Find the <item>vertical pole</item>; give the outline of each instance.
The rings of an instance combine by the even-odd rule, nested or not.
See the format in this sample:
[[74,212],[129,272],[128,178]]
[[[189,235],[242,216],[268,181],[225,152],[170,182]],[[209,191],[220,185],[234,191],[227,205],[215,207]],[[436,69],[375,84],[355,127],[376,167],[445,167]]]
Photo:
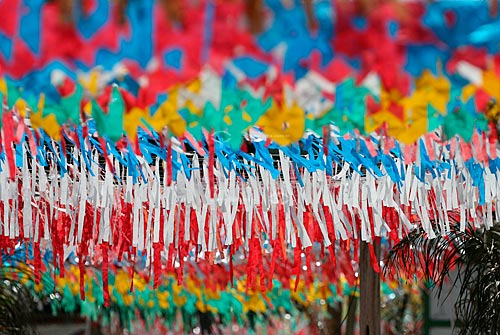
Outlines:
[[[369,245],[365,242],[360,242],[360,254],[359,259],[360,269],[359,273],[360,283],[360,335],[381,335],[380,301],[380,274],[375,272],[371,264],[370,257],[370,252]],[[373,240],[375,254],[378,262],[380,257],[380,242],[378,238]]]
[[354,335],[355,333],[355,329],[357,313],[358,303],[358,297],[354,294],[353,294],[349,296],[349,297],[347,317],[345,331],[345,335]]
[[430,333],[430,310],[429,295],[424,288],[422,291],[422,296],[424,307],[424,312],[423,310],[424,318],[424,324],[423,335],[429,335]]

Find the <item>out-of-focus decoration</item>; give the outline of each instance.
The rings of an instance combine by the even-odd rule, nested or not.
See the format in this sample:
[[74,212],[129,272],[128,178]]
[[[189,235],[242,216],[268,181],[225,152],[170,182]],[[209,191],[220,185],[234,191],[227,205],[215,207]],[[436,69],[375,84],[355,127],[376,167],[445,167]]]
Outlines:
[[[37,284],[34,280],[34,267],[29,265],[33,250],[18,245],[12,255],[4,255],[0,275],[7,286],[14,282],[27,288],[39,304],[49,306],[53,314],[78,315],[91,321],[97,321],[104,327],[113,326],[133,332],[138,329],[150,330],[155,328],[176,333],[188,332],[199,326],[224,329],[266,330],[272,333],[281,333],[286,330],[298,332],[324,327],[331,317],[331,309],[342,304],[356,314],[356,307],[348,306],[348,299],[357,299],[359,292],[357,280],[338,272],[336,280],[325,280],[321,276],[307,277],[297,280],[290,277],[283,271],[273,279],[273,286],[260,287],[257,281],[249,286],[244,276],[245,268],[242,263],[235,265],[235,277],[231,279],[224,265],[210,265],[204,262],[190,264],[189,270],[182,280],[173,272],[163,275],[157,280],[141,267],[140,263],[114,262],[108,269],[108,287],[110,294],[110,307],[105,309],[103,299],[104,275],[99,268],[89,265],[81,267],[73,253],[64,267],[64,278],[61,270],[53,266],[52,252],[48,251],[42,255],[42,265],[37,275],[41,278]],[[419,292],[418,286],[402,278],[388,279],[382,283],[383,309],[386,314],[387,326],[393,331],[401,330],[407,320],[418,320],[422,312],[418,307]],[[329,263],[317,261],[318,274],[330,272]],[[83,272],[85,278],[83,288],[78,284]]]

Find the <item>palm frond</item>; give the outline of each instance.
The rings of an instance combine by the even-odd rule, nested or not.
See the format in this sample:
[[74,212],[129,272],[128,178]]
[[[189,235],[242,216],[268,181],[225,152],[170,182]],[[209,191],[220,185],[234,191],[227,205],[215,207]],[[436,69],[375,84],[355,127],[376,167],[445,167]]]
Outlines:
[[31,324],[33,301],[32,295],[24,285],[15,281],[3,280],[0,284],[0,334],[4,335],[19,334],[21,335],[36,334]]
[[25,265],[23,257],[20,253],[15,253],[11,255],[2,255],[0,266],[0,335],[27,335],[36,334],[32,324],[33,319],[34,303],[32,292],[20,280],[23,276],[28,280],[32,279],[32,271],[29,267]]
[[456,318],[459,325],[459,334],[463,335],[474,334],[496,334],[500,329],[500,273],[500,225],[496,224],[490,230],[478,229],[468,225],[464,231],[460,231],[460,223],[455,220],[450,224],[450,231],[433,239],[429,239],[423,230],[416,230],[403,239],[389,252],[386,260],[385,273],[404,274],[409,278],[416,274],[430,285],[436,287],[438,298],[442,296],[445,285],[452,277],[452,273],[457,273],[452,285],[459,287],[459,292],[455,307]]

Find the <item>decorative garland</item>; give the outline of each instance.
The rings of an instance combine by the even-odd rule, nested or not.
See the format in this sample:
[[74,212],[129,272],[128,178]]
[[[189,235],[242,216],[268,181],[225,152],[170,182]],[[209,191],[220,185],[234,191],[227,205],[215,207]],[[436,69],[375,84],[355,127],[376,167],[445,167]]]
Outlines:
[[[36,269],[40,263],[40,248],[50,247],[61,270],[68,254],[75,250],[83,263],[86,257],[101,251],[104,273],[112,254],[120,258],[126,253],[132,261],[137,252],[145,253],[146,263],[152,265],[155,278],[161,276],[163,263],[171,269],[176,261],[183,267],[184,259],[192,253],[213,262],[223,259],[231,261],[240,248],[246,252],[249,273],[263,273],[262,263],[266,253],[272,253],[272,261],[285,258],[287,246],[295,247],[295,257],[299,259],[292,271],[293,275],[300,275],[300,252],[307,254],[316,242],[335,259],[335,246],[351,239],[372,242],[382,236],[394,243],[419,224],[430,237],[448,231],[450,216],[463,224],[467,221],[489,228],[498,212],[496,208],[499,185],[496,175],[497,159],[479,160],[477,154],[464,161],[462,156],[471,146],[456,138],[443,146],[427,145],[423,138],[415,147],[414,162],[396,146],[386,154],[381,149],[373,157],[364,142],[339,138],[322,148],[323,142],[311,136],[299,146],[277,147],[271,144],[267,149],[264,142],[253,142],[254,154],[235,153],[211,136],[205,149],[209,153],[201,160],[154,144],[153,139],[144,134],[143,143],[151,155],[151,163],[129,150],[118,152],[108,145],[105,153],[98,140],[82,141],[82,145],[71,149],[54,146],[48,137],[41,137],[35,156],[30,153],[28,142],[23,142],[14,149],[18,167],[10,168],[8,159],[1,166],[0,179],[2,230],[0,245],[3,249],[12,248],[17,241],[34,241]],[[270,150],[277,150],[279,158],[274,166]],[[100,163],[98,151],[108,159]],[[373,268],[378,269],[377,261],[372,259]],[[436,230],[431,225],[430,220],[437,222]],[[273,276],[272,265],[268,273]]]
[[[500,77],[485,71],[480,83],[454,87],[445,77],[435,77],[427,72],[416,80],[417,88],[408,96],[390,94],[378,83],[371,87],[356,85],[353,78],[338,83],[328,82],[313,70],[307,78],[299,80],[293,87],[274,83],[271,89],[277,92],[268,98],[255,93],[249,88],[226,89],[221,86],[221,79],[209,72],[193,83],[178,87],[165,93],[166,101],[150,106],[141,106],[137,98],[122,88],[108,87],[96,100],[85,98],[83,88],[68,81],[58,89],[64,94],[52,98],[61,102],[50,101],[43,94],[39,99],[28,94],[21,95],[13,81],[0,82],[0,93],[6,95],[6,113],[16,106],[19,112],[12,116],[7,113],[5,122],[12,118],[29,117],[31,126],[36,130],[42,129],[54,139],[59,140],[63,129],[70,133],[75,130],[70,125],[86,124],[87,118],[92,117],[96,124],[98,135],[117,143],[125,134],[132,142],[136,141],[138,127],[163,134],[165,127],[175,136],[182,137],[187,133],[199,142],[203,137],[203,130],[216,132],[235,150],[239,149],[248,130],[255,126],[262,130],[269,139],[280,145],[289,145],[301,139],[306,130],[323,136],[326,126],[334,125],[341,136],[357,134],[367,137],[374,132],[397,139],[404,144],[413,144],[422,136],[442,126],[444,138],[451,138],[457,134],[470,143],[474,130],[489,131],[488,118],[495,120],[498,108],[489,103],[499,98],[496,88],[500,83]],[[331,85],[330,91],[335,92],[334,101],[323,94],[324,89],[321,85]],[[487,136],[496,141],[496,130]],[[17,131],[23,131],[25,126],[20,124]],[[57,92],[57,87],[50,88]]]
[[[181,285],[174,274],[162,275],[159,283],[153,283],[152,278],[139,269],[134,270],[122,263],[115,263],[109,267],[108,287],[110,298],[109,309],[104,308],[103,291],[103,273],[98,269],[91,266],[84,266],[85,277],[82,300],[80,282],[82,268],[78,267],[78,261],[73,253],[64,268],[65,277],[60,276],[60,271],[50,265],[52,254],[48,252],[44,253],[39,284],[33,281],[32,268],[26,264],[24,247],[17,247],[13,255],[3,255],[3,265],[0,275],[3,281],[18,281],[29,288],[38,299],[44,302],[49,302],[54,314],[61,312],[72,314],[77,313],[94,321],[101,317],[104,324],[109,323],[110,313],[117,312],[119,316],[122,327],[132,330],[139,320],[145,322],[146,329],[159,326],[172,330],[182,328],[187,332],[189,325],[197,325],[199,313],[211,313],[222,316],[221,323],[225,325],[236,323],[241,327],[249,322],[249,313],[255,315],[255,319],[263,323],[271,317],[277,321],[287,315],[293,317],[298,316],[300,308],[316,308],[325,313],[328,305],[332,306],[348,297],[358,295],[356,284],[342,274],[337,274],[338,278],[335,282],[326,280],[316,276],[306,279],[299,279],[296,286],[296,278],[274,279],[272,287],[263,289],[254,283],[252,287],[248,286],[247,279],[238,277],[247,269],[241,264],[234,265],[237,275],[232,284],[224,266],[214,266],[204,262],[190,264],[188,274]],[[382,284],[382,292],[386,301],[398,289],[399,281],[386,279]],[[321,273],[332,272],[329,262],[318,262],[317,267],[325,267]],[[418,291],[417,285],[407,285],[404,290]],[[179,313],[182,318],[182,325],[177,325]],[[299,326],[292,323],[292,330]],[[132,280],[129,273],[133,273]]]

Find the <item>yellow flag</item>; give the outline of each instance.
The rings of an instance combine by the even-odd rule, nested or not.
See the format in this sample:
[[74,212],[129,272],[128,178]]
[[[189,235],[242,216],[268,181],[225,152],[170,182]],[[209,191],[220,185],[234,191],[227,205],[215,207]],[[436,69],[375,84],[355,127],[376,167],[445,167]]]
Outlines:
[[98,86],[99,72],[96,70],[91,70],[90,74],[88,79],[82,77],[78,79],[82,87],[94,97],[98,96]]
[[177,104],[178,98],[178,91],[173,91],[169,93],[167,101],[160,105],[154,116],[149,116],[149,113],[147,113],[145,120],[156,132],[161,132],[165,126],[176,136],[181,136],[185,133],[186,127],[186,123],[184,119],[179,115],[178,110]]
[[305,127],[305,111],[294,101],[290,107],[285,102],[281,108],[273,101],[271,108],[258,120],[257,125],[262,128],[265,134],[278,144],[284,146],[288,145],[301,139],[303,135]]
[[51,114],[43,118],[43,110],[45,102],[45,98],[44,94],[41,94],[39,99],[38,108],[38,113],[32,110],[30,115],[31,125],[35,130],[42,128],[49,136],[55,140],[60,140],[60,127],[54,114]]
[[375,113],[370,115],[366,117],[365,124],[365,131],[369,133],[373,132],[380,128],[384,123],[387,123],[390,131],[392,134],[397,135],[402,131],[403,131],[401,119],[394,115],[390,110],[391,105],[394,103],[400,105],[400,101],[401,97],[399,92],[394,90],[388,91],[382,90],[380,97],[380,110]]
[[142,121],[147,115],[146,111],[142,109],[137,107],[133,107],[130,111],[126,112],[124,116],[124,129],[129,139],[135,140],[137,133],[137,129],[142,123]]
[[425,97],[426,101],[442,114],[446,114],[446,110],[450,97],[450,93],[451,85],[448,79],[443,76],[434,77],[431,72],[426,70],[422,75],[416,82],[416,90],[422,92],[426,93]]
[[500,101],[500,79],[496,74],[494,71],[489,70],[484,72],[483,73],[483,88],[487,93],[493,97],[498,101]]
[[4,95],[8,94],[7,93],[7,85],[5,80],[2,76],[2,78],[0,78],[0,93],[2,93]]

